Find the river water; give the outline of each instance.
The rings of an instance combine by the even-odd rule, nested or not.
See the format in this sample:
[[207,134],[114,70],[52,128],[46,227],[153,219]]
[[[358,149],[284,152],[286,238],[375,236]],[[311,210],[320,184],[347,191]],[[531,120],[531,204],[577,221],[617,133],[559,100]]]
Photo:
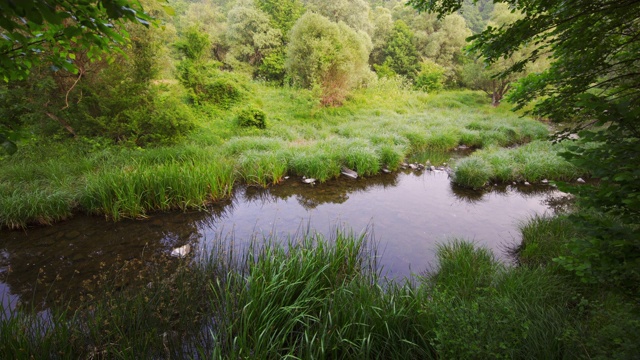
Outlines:
[[315,231],[330,236],[338,229],[360,233],[367,232],[377,246],[378,262],[385,276],[399,278],[421,273],[433,266],[436,244],[455,238],[467,239],[491,248],[498,257],[507,260],[505,249],[520,242],[518,226],[532,216],[550,211],[550,202],[561,194],[547,186],[495,186],[483,191],[461,189],[452,184],[445,171],[430,171],[418,172],[406,170],[364,179],[343,178],[318,185],[303,184],[300,179],[292,177],[281,184],[267,189],[239,188],[231,199],[213,206],[208,211],[151,214],[147,219],[110,222],[101,217],[79,216],[51,227],[30,228],[24,231],[0,231],[0,297],[6,310],[17,302],[39,304],[50,294],[56,292],[81,293],[85,282],[98,276],[106,267],[119,261],[137,259],[148,261],[158,254],[167,254],[174,248],[189,244],[195,249],[222,239],[241,246],[251,239],[277,235],[281,240],[299,233]]

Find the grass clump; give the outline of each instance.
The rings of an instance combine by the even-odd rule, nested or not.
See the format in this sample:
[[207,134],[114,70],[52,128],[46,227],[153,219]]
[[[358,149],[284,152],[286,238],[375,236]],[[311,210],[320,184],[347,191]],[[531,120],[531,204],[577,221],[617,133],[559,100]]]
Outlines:
[[316,145],[316,146],[303,147],[295,149],[292,149],[292,153],[289,165],[292,172],[297,175],[316,179],[322,183],[328,180],[339,176],[341,171],[341,155],[338,149],[327,149]]
[[241,155],[238,161],[239,165],[239,171],[240,175],[246,184],[266,187],[269,185],[279,183],[286,174],[287,170],[287,160],[281,152],[276,153],[255,151],[247,151]]
[[139,217],[151,210],[189,209],[202,207],[211,202],[230,196],[235,178],[232,165],[225,163],[213,162],[183,163],[175,161],[167,163],[150,165],[142,163],[134,164],[111,170],[105,170],[87,178],[87,187],[80,201],[81,205],[90,212],[104,214],[115,220],[125,217]]
[[472,188],[480,188],[486,185],[493,175],[491,165],[481,158],[474,156],[460,160],[456,165],[454,175],[454,182],[459,185]]
[[544,179],[563,181],[572,180],[583,174],[580,170],[558,155],[565,145],[561,144],[553,144],[543,141],[534,141],[528,144],[512,149],[490,148],[476,152],[470,157],[460,160],[456,165],[454,173],[454,180],[458,185],[476,188],[481,187],[489,180],[505,182],[514,181],[521,181],[538,182]]

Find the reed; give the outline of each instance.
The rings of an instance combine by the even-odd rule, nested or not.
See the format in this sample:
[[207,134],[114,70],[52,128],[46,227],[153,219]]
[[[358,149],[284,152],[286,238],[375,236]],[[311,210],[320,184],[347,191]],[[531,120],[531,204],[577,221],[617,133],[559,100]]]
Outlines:
[[215,161],[194,163],[173,161],[168,163],[156,164],[134,163],[117,169],[106,169],[99,173],[87,177],[85,190],[79,201],[83,208],[93,213],[104,214],[115,220],[125,217],[137,217],[144,216],[147,211],[177,209],[183,210],[202,207],[211,202],[230,196],[235,178],[233,166],[228,163]]
[[[633,327],[637,305],[613,295],[603,297],[604,306],[584,301],[576,307],[576,287],[552,268],[541,266],[511,267],[499,262],[489,250],[461,240],[455,240],[437,247],[438,266],[421,277],[401,280],[383,280],[376,264],[377,252],[369,237],[338,230],[329,238],[307,231],[288,239],[255,239],[248,248],[240,250],[222,239],[213,243],[206,257],[178,260],[160,256],[150,264],[135,259],[113,265],[115,270],[100,275],[92,291],[93,300],[74,305],[50,308],[45,317],[27,309],[0,309],[0,358],[90,358],[168,357],[173,358],[391,358],[399,356],[426,359],[453,358],[579,358],[588,353],[623,356],[635,354],[632,340],[637,333],[623,330],[615,322]],[[612,345],[612,336],[618,336],[631,344],[625,347]]]

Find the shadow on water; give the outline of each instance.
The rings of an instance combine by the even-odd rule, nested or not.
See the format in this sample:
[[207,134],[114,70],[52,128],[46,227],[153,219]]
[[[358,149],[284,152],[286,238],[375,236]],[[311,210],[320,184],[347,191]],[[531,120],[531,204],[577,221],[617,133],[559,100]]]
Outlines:
[[[364,179],[341,178],[324,184],[313,185],[303,184],[299,178],[290,178],[280,185],[265,189],[248,187],[237,189],[232,199],[214,205],[207,212],[157,213],[141,220],[125,220],[114,224],[100,217],[80,216],[52,227],[32,228],[25,231],[0,231],[0,297],[5,305],[11,303],[14,307],[18,299],[21,304],[38,308],[46,307],[45,301],[60,294],[80,299],[91,294],[91,284],[109,269],[133,262],[146,266],[160,256],[167,257],[173,248],[189,244],[205,248],[221,238],[243,245],[255,238],[275,236],[284,240],[301,231],[314,231],[327,235],[342,227],[355,232],[373,231],[381,257],[378,262],[387,276],[400,277],[424,271],[433,262],[435,245],[455,237],[468,239],[491,248],[499,254],[502,246],[520,241],[518,222],[550,209],[545,199],[559,195],[549,187],[495,186],[482,191],[473,191],[452,185],[445,171],[412,172],[408,170]],[[133,272],[128,276],[135,277],[140,272]]]

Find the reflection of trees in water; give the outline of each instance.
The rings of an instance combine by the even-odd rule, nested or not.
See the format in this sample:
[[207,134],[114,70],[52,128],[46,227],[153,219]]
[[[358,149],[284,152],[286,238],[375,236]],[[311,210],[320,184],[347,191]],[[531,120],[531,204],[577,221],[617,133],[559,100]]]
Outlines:
[[384,188],[397,186],[398,180],[398,173],[394,173],[365,178],[351,179],[343,177],[321,184],[311,185],[302,183],[298,178],[292,178],[282,185],[274,186],[266,189],[251,187],[246,188],[244,195],[244,199],[249,202],[257,201],[264,202],[273,202],[279,199],[284,200],[294,197],[306,210],[313,209],[322,204],[332,203],[333,204],[339,204],[343,203],[349,199],[349,195],[353,193],[367,191],[379,188]]
[[492,194],[507,195],[511,193],[515,193],[524,198],[532,198],[547,194],[552,194],[556,192],[556,189],[547,185],[531,185],[527,186],[523,185],[512,185],[500,184],[476,190],[463,187],[451,182],[451,190],[455,198],[460,201],[466,202],[471,204],[483,201],[483,198],[488,194]]
[[125,264],[141,264],[137,267],[129,266],[132,271],[122,271],[118,273],[121,282],[125,284],[141,274],[138,270],[165,256],[174,247],[198,241],[200,237],[197,224],[208,216],[204,211],[195,213],[179,213],[155,214],[146,220],[126,220],[115,223],[106,221],[102,218],[82,216],[50,227],[29,229],[24,232],[0,231],[0,280],[7,285],[12,293],[19,296],[23,305],[39,308],[54,300],[58,296],[63,295],[68,302],[90,295],[97,279],[104,279],[104,275],[118,267],[127,270]]

